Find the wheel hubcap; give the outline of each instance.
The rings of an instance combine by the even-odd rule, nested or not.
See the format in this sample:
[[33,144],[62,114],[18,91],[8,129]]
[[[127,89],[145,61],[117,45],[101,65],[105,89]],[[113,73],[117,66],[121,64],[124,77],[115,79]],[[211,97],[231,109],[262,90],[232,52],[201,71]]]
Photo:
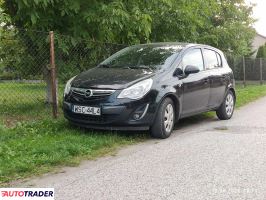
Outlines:
[[174,122],[174,110],[172,105],[170,104],[168,104],[165,110],[164,121],[165,130],[168,132],[170,132],[173,126]]
[[233,98],[232,94],[229,93],[226,98],[225,107],[226,105],[226,114],[229,116],[231,116],[233,112],[234,108],[234,96]]

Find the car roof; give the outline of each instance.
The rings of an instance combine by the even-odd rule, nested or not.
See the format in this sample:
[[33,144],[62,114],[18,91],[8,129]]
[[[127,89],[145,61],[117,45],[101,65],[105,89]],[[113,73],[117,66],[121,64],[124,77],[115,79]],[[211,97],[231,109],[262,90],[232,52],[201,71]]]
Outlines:
[[134,45],[134,46],[147,47],[156,47],[173,46],[177,46],[183,48],[181,49],[186,49],[186,48],[199,46],[202,47],[214,49],[220,52],[220,50],[214,47],[208,45],[202,44],[190,43],[174,42],[160,42],[156,43],[150,43]]
[[151,46],[156,47],[171,46],[180,46],[184,48],[188,47],[189,46],[194,45],[190,43],[173,42],[159,42],[157,43],[149,43],[143,44],[133,45],[136,46]]

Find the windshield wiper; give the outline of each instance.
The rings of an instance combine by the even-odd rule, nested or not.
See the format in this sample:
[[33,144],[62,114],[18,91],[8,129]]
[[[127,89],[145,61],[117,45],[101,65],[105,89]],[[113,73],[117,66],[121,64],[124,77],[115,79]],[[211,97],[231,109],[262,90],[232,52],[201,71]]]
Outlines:
[[98,66],[105,68],[110,68],[110,66],[106,64],[101,64]]
[[121,66],[117,66],[105,64],[100,64],[99,66],[103,68],[114,68],[129,69],[146,69],[153,70],[153,69],[152,67],[143,65],[139,66],[127,66],[123,67]]
[[153,68],[149,66],[141,66],[138,68],[142,69],[146,69],[153,70]]
[[153,70],[153,68],[149,66],[146,66],[142,65],[140,66],[136,66],[132,67],[134,66],[130,67],[126,67],[128,68],[133,69],[146,69]]
[[126,67],[122,67],[122,69],[131,69],[133,68],[128,66]]

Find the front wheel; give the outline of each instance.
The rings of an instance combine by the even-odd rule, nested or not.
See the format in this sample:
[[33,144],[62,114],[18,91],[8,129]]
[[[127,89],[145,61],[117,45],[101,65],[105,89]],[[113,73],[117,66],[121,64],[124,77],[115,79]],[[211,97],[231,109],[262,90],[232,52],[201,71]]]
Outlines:
[[227,93],[225,98],[223,102],[219,108],[216,112],[217,116],[220,120],[227,120],[231,118],[233,114],[235,106],[235,97],[232,91],[228,91],[228,93]]
[[171,134],[174,127],[175,117],[175,109],[173,101],[169,98],[165,98],[167,99],[164,99],[160,106],[155,120],[154,123],[151,128],[151,135],[156,138],[160,138],[163,139],[168,138]]

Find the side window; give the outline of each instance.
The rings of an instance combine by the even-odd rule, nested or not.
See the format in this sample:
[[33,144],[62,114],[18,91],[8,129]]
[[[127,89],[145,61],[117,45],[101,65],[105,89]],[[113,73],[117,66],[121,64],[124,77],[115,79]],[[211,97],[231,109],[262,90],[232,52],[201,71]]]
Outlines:
[[218,66],[221,67],[222,67],[222,62],[221,55],[218,53],[216,53],[216,54],[218,61]]
[[201,49],[194,49],[190,51],[185,54],[182,60],[182,62],[183,68],[189,65],[195,66],[199,68],[201,72],[204,68],[203,59]]
[[218,60],[216,54],[216,52],[212,50],[206,49],[204,49],[204,56],[206,63],[206,69],[213,69],[219,67]]

